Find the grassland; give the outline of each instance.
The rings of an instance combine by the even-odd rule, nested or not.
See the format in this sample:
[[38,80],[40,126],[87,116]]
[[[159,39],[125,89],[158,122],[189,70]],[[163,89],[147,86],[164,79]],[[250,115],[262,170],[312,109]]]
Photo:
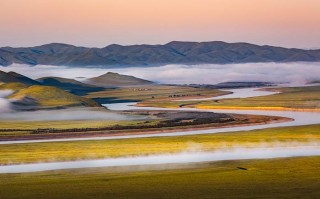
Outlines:
[[212,102],[204,102],[197,105],[196,107],[206,106],[213,107],[217,106],[218,107],[270,107],[268,108],[276,107],[298,109],[320,109],[320,86],[314,86],[312,87],[300,87],[290,88],[268,89],[269,90],[278,91],[282,93],[267,96],[255,97],[253,98],[241,99],[223,100],[218,103]]
[[217,108],[235,109],[239,108],[252,109],[269,109],[280,110],[284,109],[301,110],[320,110],[320,86],[312,86],[308,87],[301,87],[283,88],[267,89],[269,90],[278,91],[282,93],[272,95],[256,97],[247,98],[239,99],[241,98],[236,99],[212,100],[208,101],[192,102],[162,101],[160,102],[152,101],[144,101],[140,103],[139,102],[140,106],[146,106],[169,107],[181,107],[181,106],[212,109]]
[[[22,136],[35,136],[32,130],[41,129],[47,129],[52,128],[60,130],[66,129],[79,128],[100,128],[111,127],[117,125],[129,126],[142,125],[144,124],[144,121],[135,120],[133,121],[113,121],[85,120],[87,121],[79,120],[73,120],[71,121],[0,121],[0,129],[20,129],[25,131],[0,131],[0,137],[7,137],[18,138]],[[154,121],[151,121],[147,124],[150,125],[159,122],[158,119]]]
[[16,82],[12,83],[10,83],[0,84],[0,90],[5,90],[5,89],[17,91],[28,87],[28,86],[22,83]]
[[131,100],[140,101],[144,100],[161,101],[165,99],[169,99],[190,98],[197,98],[212,96],[217,96],[228,93],[228,92],[211,89],[200,88],[196,88],[184,86],[151,86],[146,86],[134,87],[111,89],[103,91],[91,93],[85,97],[92,98],[109,98],[125,100]]
[[[0,193],[1,199],[40,199],[44,198],[49,199],[56,199],[58,198],[69,199],[79,198],[84,199],[94,198],[98,199],[115,198],[120,199],[125,198],[138,199],[145,198],[160,199],[164,198],[173,199],[187,198],[194,199],[210,199],[215,198],[224,199],[269,199],[318,198],[320,194],[320,157],[302,157],[300,158],[295,158],[259,160],[227,161],[186,166],[182,169],[168,169],[164,170],[158,169],[151,170],[129,171],[140,168],[107,169],[103,168],[99,169],[71,170],[23,174],[0,174]],[[237,169],[237,167],[243,167],[249,169],[245,171]]]
[[62,90],[55,87],[47,86],[41,86],[35,85],[27,88],[21,89],[9,97],[11,98],[21,100],[25,97],[28,97],[36,100],[37,103],[41,106],[47,107],[66,106],[79,106],[83,105],[92,106],[97,106],[97,105],[94,101],[74,95]]
[[93,128],[106,127],[116,125],[134,125],[141,122],[142,121],[118,121],[88,120],[73,120],[69,121],[65,120],[63,121],[0,121],[0,129],[8,129],[13,128],[20,129],[31,130],[39,128],[51,128],[53,127],[57,129],[82,128],[86,128],[93,127]]
[[265,145],[271,144],[284,145],[294,142],[299,143],[320,142],[320,124],[314,125],[295,127],[285,127],[260,130],[237,132],[188,136],[166,137],[143,138],[137,139],[111,140],[82,141],[66,142],[37,143],[6,145],[0,145],[0,164],[9,164],[28,163],[42,161],[59,161],[83,159],[93,159],[111,157],[154,154],[161,153],[171,153],[197,149],[206,150],[212,150],[221,148],[242,146],[249,147],[255,147],[262,144]]
[[220,128],[234,126],[241,126],[263,124],[273,122],[282,122],[291,120],[287,118],[266,116],[252,115],[225,114],[205,112],[190,112],[168,111],[129,111],[122,114],[142,116],[139,120],[113,121],[109,120],[105,121],[91,120],[50,121],[17,121],[11,120],[0,121],[0,140],[43,139],[83,137],[88,136],[106,136],[142,134],[157,133],[165,131],[168,133],[183,130],[205,129],[214,128]]

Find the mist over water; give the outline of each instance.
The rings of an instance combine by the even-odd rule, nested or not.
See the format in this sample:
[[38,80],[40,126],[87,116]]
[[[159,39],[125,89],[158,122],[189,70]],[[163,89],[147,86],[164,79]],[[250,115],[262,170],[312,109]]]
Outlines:
[[33,78],[38,78],[46,76],[55,76],[69,78],[74,78],[81,80],[79,77],[89,78],[101,75],[107,72],[114,72],[127,75],[130,75],[160,83],[177,84],[214,84],[231,81],[247,81],[282,82],[280,83],[287,82],[293,84],[300,85],[310,81],[319,80],[320,68],[320,62],[294,62],[292,63],[259,63],[237,64],[230,64],[220,65],[214,64],[192,65],[168,65],[156,67],[141,67],[119,68],[101,68],[94,67],[86,68],[73,67],[55,66],[45,66],[41,65],[35,66],[20,65],[16,64],[6,67],[0,67],[0,70],[7,71],[14,71]]
[[4,113],[12,111],[11,110],[11,104],[10,100],[9,100],[5,98],[13,93],[13,91],[9,90],[0,90],[0,113]]
[[8,120],[31,121],[56,121],[65,120],[63,121],[70,120],[96,120],[115,121],[138,120],[146,119],[146,117],[144,116],[132,115],[128,115],[117,113],[110,112],[106,111],[97,111],[86,109],[77,109],[73,109],[53,110],[41,110],[35,111],[17,112],[11,111],[13,112],[3,112],[0,116],[0,120]]
[[11,103],[13,100],[5,98],[14,92],[11,90],[0,90],[0,120],[9,120],[32,121],[47,121],[70,120],[105,120],[114,121],[133,120],[137,120],[146,119],[146,117],[138,115],[128,115],[106,111],[99,110],[92,110],[84,108],[78,108],[58,110],[49,110],[27,111],[15,111],[13,108]]
[[160,168],[165,168],[167,164],[185,164],[207,162],[227,160],[259,159],[282,158],[304,156],[320,156],[320,149],[318,145],[312,146],[305,146],[301,145],[299,146],[273,147],[264,147],[258,146],[255,148],[236,148],[232,149],[228,148],[209,152],[202,151],[190,152],[184,152],[172,154],[163,154],[144,156],[123,157],[115,158],[110,158],[95,160],[84,160],[61,162],[44,163],[24,164],[16,165],[0,166],[0,173],[17,173],[34,172],[55,170],[64,169],[94,168],[101,167],[137,166],[157,165]]

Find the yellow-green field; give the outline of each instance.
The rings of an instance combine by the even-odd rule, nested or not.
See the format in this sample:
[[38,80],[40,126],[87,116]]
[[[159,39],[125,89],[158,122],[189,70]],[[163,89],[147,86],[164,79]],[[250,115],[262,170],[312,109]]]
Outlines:
[[149,100],[156,101],[165,99],[188,98],[198,98],[210,96],[217,96],[229,93],[228,92],[211,89],[200,88],[196,88],[184,86],[164,86],[158,85],[160,86],[147,86],[135,87],[125,88],[111,89],[104,91],[97,92],[91,93],[85,97],[90,98],[114,98],[124,100]]
[[[189,168],[177,169],[137,171],[124,171],[135,169],[133,168],[127,168],[122,171],[118,169],[96,169],[72,170],[45,172],[25,174],[0,174],[0,193],[1,199],[62,199],[72,199],[76,198],[87,199],[92,198],[101,199],[112,198],[123,199],[127,198],[134,199],[148,198],[157,199],[179,199],[183,198],[188,199],[291,199],[315,199],[319,197],[320,193],[320,157],[303,157],[299,158],[295,158],[259,160],[227,161],[203,164],[190,165]],[[236,168],[243,167],[249,169],[245,171]]]
[[51,128],[62,129],[75,128],[104,127],[112,126],[117,124],[130,125],[136,124],[142,121],[106,121],[88,120],[82,121],[84,120],[72,120],[70,121],[0,121],[0,129],[11,129],[9,128],[24,129],[29,130],[40,128]]
[[301,110],[306,109],[314,110],[316,109],[320,110],[320,86],[313,86],[309,87],[284,88],[270,89],[267,90],[279,91],[282,93],[265,96],[246,98],[240,99],[227,99],[216,101],[211,100],[209,101],[192,102],[164,101],[159,102],[155,101],[144,101],[139,103],[140,105],[145,106],[170,107],[177,107],[190,104],[191,107],[202,108],[238,108],[245,107],[243,108],[274,109],[279,109],[284,108]]
[[187,136],[167,137],[142,138],[138,139],[108,140],[86,141],[62,142],[40,143],[5,145],[0,145],[0,164],[9,164],[28,163],[42,161],[61,161],[83,159],[93,159],[111,157],[154,154],[161,153],[171,153],[197,149],[198,150],[211,150],[228,147],[235,147],[239,146],[248,147],[255,147],[262,144],[267,144],[285,145],[294,142],[301,143],[320,142],[320,124],[314,125],[295,127],[287,127],[238,132]]
[[[98,199],[113,198],[127,198],[178,199],[182,198],[189,199],[274,199],[319,198],[320,192],[320,157],[296,157],[275,159],[223,161],[193,164],[150,166],[133,166],[129,167],[76,169],[20,174],[0,174],[0,199],[55,199],[94,198]],[[0,145],[0,165],[43,162],[66,161],[85,159],[99,159],[103,158],[146,155],[198,150],[205,151],[210,151],[235,147],[288,146],[294,144],[318,145],[320,141],[320,124],[303,126],[274,128],[258,130],[200,135],[130,139],[57,142]],[[184,102],[172,101],[178,99],[215,96],[227,93],[211,89],[202,89],[180,86],[146,86],[139,88],[121,88],[88,94],[88,98],[114,98],[124,100],[141,100],[140,105],[151,106],[169,107],[190,106],[200,108],[288,108],[303,110],[308,109],[314,110],[319,109],[320,97],[320,86],[293,88],[278,88],[282,93],[268,96],[239,99],[229,99],[216,101]],[[34,122],[0,121],[0,129],[12,128],[29,130],[51,126],[58,129],[107,127],[115,125],[142,125],[141,121],[56,121]],[[24,132],[2,132],[0,136],[17,135],[31,135],[31,131]],[[55,105],[54,101],[49,101],[42,105],[48,106]],[[63,103],[70,101],[62,98]],[[40,95],[34,97],[42,99]],[[21,85],[12,85],[19,88]]]
[[88,99],[71,94],[63,90],[59,89],[55,87],[47,86],[42,86],[34,85],[36,86],[31,86],[27,88],[22,89],[10,96],[10,98],[17,99],[22,99],[27,96],[33,99],[36,99],[38,104],[45,107],[66,106],[74,106],[86,104],[92,106],[97,106],[95,102],[89,99]]
[[[0,121],[0,129],[22,129],[27,131],[12,131],[0,132],[0,137],[2,136],[15,138],[16,137],[29,135],[30,136],[34,135],[31,130],[40,129],[44,129],[53,128],[57,129],[88,128],[100,128],[109,127],[117,125],[129,126],[142,125],[148,125],[155,124],[160,121],[158,120],[151,121],[146,124],[142,121],[137,120],[131,121],[106,121],[88,120],[84,121],[80,120],[73,120],[69,121]],[[90,133],[89,131],[84,133]]]

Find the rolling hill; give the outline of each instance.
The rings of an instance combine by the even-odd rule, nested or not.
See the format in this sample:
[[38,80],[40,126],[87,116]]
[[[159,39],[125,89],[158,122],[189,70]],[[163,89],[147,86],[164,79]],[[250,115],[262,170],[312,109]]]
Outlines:
[[42,108],[59,107],[64,107],[83,106],[92,107],[99,106],[97,103],[90,99],[89,99],[74,95],[65,91],[55,87],[47,86],[34,85],[29,87],[20,89],[15,92],[10,96],[8,98],[14,101],[14,104],[23,106],[24,109],[26,109],[30,106]]
[[17,82],[28,85],[40,85],[40,83],[32,79],[22,75],[14,72],[10,72],[6,73],[7,72],[0,71],[0,82],[5,83],[12,83]]
[[134,77],[135,76],[122,75],[117,73],[109,72],[105,74],[97,77],[91,78],[86,81],[89,84],[91,84],[104,87],[114,87],[129,86],[133,86],[146,85],[153,84],[153,82],[146,80]]
[[228,43],[219,41],[207,42],[186,42],[174,41],[163,45],[141,45],[123,46],[114,44],[103,48],[93,48],[79,47],[71,45],[55,43],[32,47],[18,48],[6,47],[0,48],[0,65],[4,66],[8,66],[14,63],[33,65],[80,66],[97,66],[106,68],[115,67],[142,66],[154,66],[168,64],[217,64],[240,63],[269,62],[293,62],[297,61],[314,62],[320,61],[320,50],[308,50],[292,48],[275,47],[266,45],[262,46],[246,43]]
[[104,88],[86,84],[73,79],[64,78],[58,77],[42,77],[44,78],[37,79],[37,81],[46,86],[52,86],[57,87],[64,90],[77,95],[85,95],[88,93],[92,92],[96,92],[104,90]]
[[0,90],[10,90],[17,91],[28,87],[28,85],[18,82],[12,82],[10,83],[0,84]]

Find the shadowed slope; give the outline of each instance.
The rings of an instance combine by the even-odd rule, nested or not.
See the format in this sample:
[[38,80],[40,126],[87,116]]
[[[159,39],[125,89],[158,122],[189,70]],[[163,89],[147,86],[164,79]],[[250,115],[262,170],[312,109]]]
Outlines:
[[54,86],[67,91],[74,94],[79,95],[85,95],[88,93],[92,92],[96,92],[104,90],[104,88],[86,84],[73,79],[70,79],[58,77],[42,77],[44,78],[36,79],[43,85],[50,86]]
[[107,87],[127,86],[145,85],[152,84],[152,82],[150,81],[134,77],[134,76],[123,75],[116,73],[109,72],[105,74],[97,77],[88,79],[87,82],[90,84]]

